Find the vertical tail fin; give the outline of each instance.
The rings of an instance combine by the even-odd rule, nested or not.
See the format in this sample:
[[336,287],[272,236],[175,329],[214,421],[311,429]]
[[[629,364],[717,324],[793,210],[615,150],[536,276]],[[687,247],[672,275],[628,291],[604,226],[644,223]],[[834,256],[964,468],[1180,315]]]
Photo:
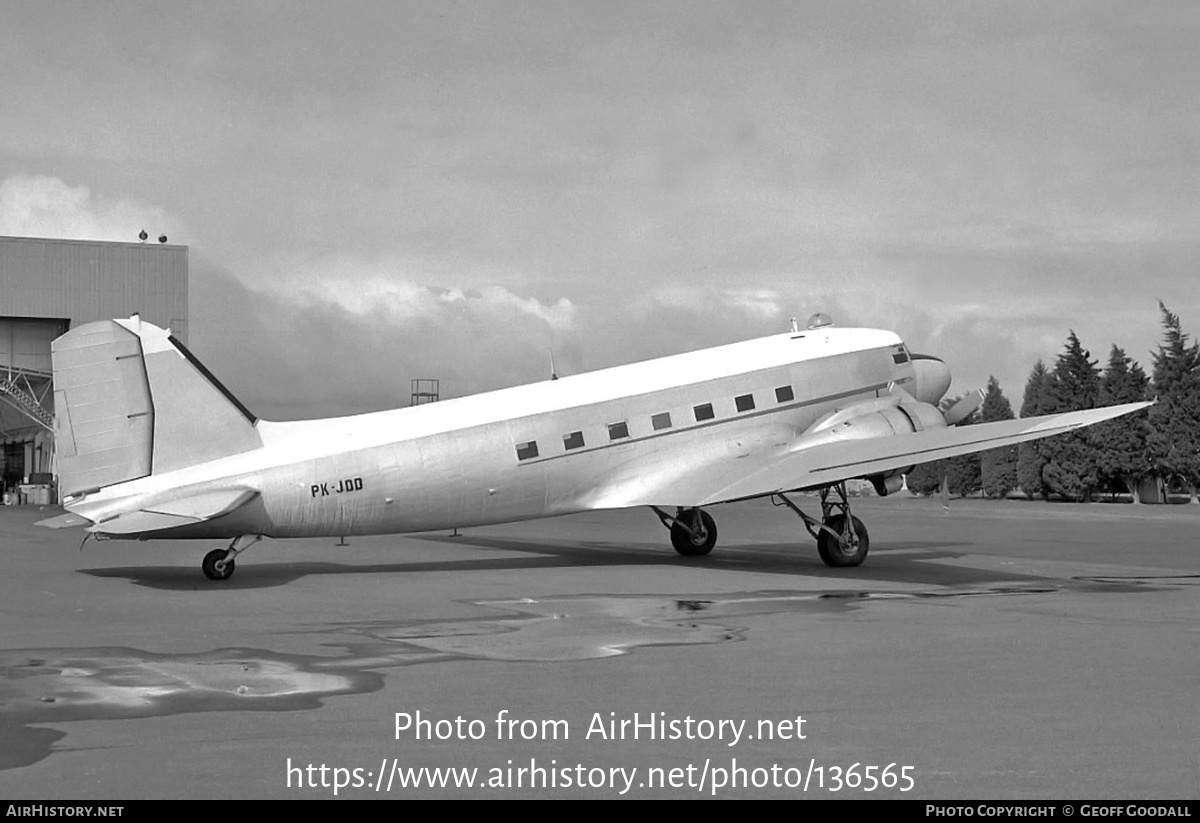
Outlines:
[[255,417],[168,332],[137,319],[93,322],[73,329],[52,343],[55,397],[55,427],[60,493],[67,496],[248,451],[262,446]]

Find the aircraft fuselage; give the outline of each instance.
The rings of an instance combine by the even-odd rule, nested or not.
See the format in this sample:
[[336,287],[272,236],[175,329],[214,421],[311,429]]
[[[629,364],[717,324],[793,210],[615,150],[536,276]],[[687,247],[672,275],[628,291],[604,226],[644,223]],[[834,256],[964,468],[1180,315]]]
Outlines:
[[[912,360],[897,335],[877,330],[825,328],[778,335],[510,389],[385,412],[323,420],[277,423],[257,421],[262,448],[114,485],[67,504],[69,509],[94,521],[102,534],[107,521],[120,522],[120,513],[168,506],[172,502],[240,488],[257,494],[252,500],[208,521],[111,536],[145,538],[216,538],[255,533],[278,538],[412,532],[513,521],[618,506],[643,482],[703,470],[719,457],[730,461],[785,447],[830,411],[887,394],[894,385],[919,394]],[[687,501],[664,499],[654,505],[687,505]]]

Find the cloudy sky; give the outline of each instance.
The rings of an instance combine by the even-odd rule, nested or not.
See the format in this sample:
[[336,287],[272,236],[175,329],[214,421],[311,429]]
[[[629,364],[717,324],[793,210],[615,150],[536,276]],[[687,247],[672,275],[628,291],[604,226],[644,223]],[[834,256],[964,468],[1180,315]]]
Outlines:
[[1053,361],[1071,328],[1102,363],[1115,342],[1146,366],[1160,335],[1159,298],[1200,334],[1200,4],[1193,2],[652,2],[448,2],[33,2],[0,0],[0,234],[134,241],[141,227],[191,247],[191,347],[253,410],[274,419],[356,412],[407,403],[410,377],[438,376],[448,396],[546,378],[550,349],[562,374],[785,330],[790,319],[825,310],[838,324],[894,328],[918,351],[942,355],[954,370],[956,394],[997,376],[1015,406],[1034,360]]

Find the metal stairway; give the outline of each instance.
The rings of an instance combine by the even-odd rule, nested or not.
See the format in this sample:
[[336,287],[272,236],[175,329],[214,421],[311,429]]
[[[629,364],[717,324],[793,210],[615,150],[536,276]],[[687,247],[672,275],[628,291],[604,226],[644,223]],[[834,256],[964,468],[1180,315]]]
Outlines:
[[0,395],[4,395],[9,402],[37,423],[50,431],[54,431],[54,418],[53,413],[44,408],[34,395],[22,388],[8,375],[0,375]]

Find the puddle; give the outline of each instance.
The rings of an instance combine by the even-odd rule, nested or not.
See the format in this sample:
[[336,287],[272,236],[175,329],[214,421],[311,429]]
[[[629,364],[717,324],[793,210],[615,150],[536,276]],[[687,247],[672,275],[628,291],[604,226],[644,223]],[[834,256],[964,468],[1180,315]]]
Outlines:
[[[380,690],[386,669],[464,659],[508,661],[575,661],[611,657],[649,646],[714,644],[741,640],[745,633],[736,618],[749,615],[792,613],[829,614],[866,607],[880,600],[1039,595],[1061,590],[1053,587],[997,587],[910,592],[868,591],[764,591],[695,598],[601,595],[477,602],[496,614],[475,619],[383,621],[317,626],[305,634],[327,639],[333,656],[284,655],[261,649],[223,649],[201,654],[167,655],[122,648],[0,650],[0,770],[28,765],[48,757],[66,733],[35,725],[80,720],[136,718],[209,711],[290,711],[314,708],[331,696]],[[1071,583],[1072,591],[1148,591],[1167,580],[1157,578],[1142,580],[1089,578]]]

